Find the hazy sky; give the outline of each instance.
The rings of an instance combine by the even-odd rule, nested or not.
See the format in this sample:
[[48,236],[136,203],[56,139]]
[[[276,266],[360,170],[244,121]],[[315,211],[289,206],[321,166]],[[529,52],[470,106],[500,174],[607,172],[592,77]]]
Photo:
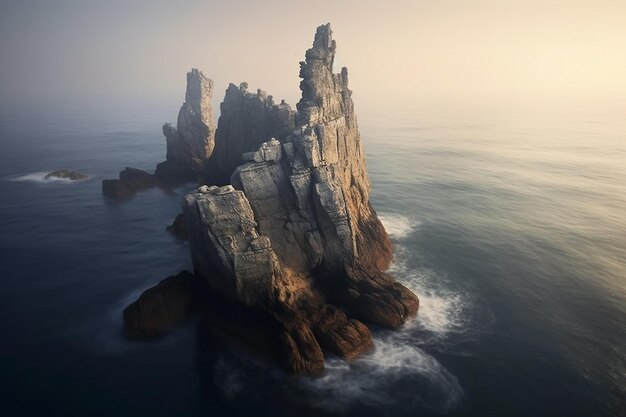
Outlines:
[[182,100],[186,70],[196,66],[215,81],[219,100],[229,82],[247,81],[252,89],[261,88],[294,104],[299,96],[298,63],[311,45],[315,27],[330,20],[338,45],[338,63],[349,67],[351,86],[359,97],[389,99],[436,95],[529,95],[562,96],[572,94],[626,95],[626,0],[593,0],[428,0],[347,1],[343,0],[214,1],[78,0],[0,0],[0,92],[3,103],[100,101]]

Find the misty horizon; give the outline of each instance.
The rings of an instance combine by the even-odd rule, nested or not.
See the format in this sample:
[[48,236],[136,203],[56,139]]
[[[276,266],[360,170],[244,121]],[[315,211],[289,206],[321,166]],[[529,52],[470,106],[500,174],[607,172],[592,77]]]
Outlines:
[[264,90],[278,101],[285,99],[293,108],[300,98],[298,68],[313,28],[330,21],[338,43],[336,70],[346,65],[357,105],[372,106],[376,101],[409,103],[418,100],[457,98],[469,100],[528,100],[564,98],[623,101],[626,96],[626,58],[622,51],[626,40],[626,28],[622,23],[626,4],[612,1],[595,2],[592,11],[586,1],[525,2],[516,4],[486,1],[440,5],[406,1],[393,2],[393,6],[379,2],[320,2],[304,6],[285,1],[274,2],[272,7],[261,7],[252,1],[220,2],[192,1],[174,4],[141,1],[112,3],[61,1],[53,8],[37,7],[39,2],[3,2],[0,29],[1,75],[0,97],[3,108],[72,103],[113,105],[152,102],[175,105],[181,102],[186,71],[196,67],[215,82],[214,106],[218,108],[228,83],[248,82],[251,91]]

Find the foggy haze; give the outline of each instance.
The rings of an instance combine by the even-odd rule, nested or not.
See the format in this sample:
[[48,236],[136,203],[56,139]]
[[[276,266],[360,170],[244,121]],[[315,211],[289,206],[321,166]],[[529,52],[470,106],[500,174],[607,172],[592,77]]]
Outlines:
[[105,103],[158,101],[178,104],[182,101],[186,71],[195,66],[215,81],[215,100],[218,104],[229,82],[247,81],[252,91],[260,87],[279,100],[284,97],[293,107],[299,98],[298,64],[311,44],[315,27],[330,21],[338,44],[338,66],[347,66],[357,103],[379,100],[388,101],[433,96],[484,97],[596,95],[626,96],[626,24],[626,2],[603,0],[545,1],[368,1],[183,1],[24,1],[2,1],[0,17],[0,95],[3,106],[43,103]]

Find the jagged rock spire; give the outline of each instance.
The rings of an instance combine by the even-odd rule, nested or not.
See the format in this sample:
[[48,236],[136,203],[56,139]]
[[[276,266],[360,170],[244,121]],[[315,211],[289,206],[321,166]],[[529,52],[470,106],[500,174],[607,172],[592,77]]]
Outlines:
[[184,103],[179,111],[176,129],[167,122],[163,127],[163,132],[166,138],[167,146],[167,152],[166,161],[157,166],[156,175],[164,181],[194,180],[199,177],[211,155],[215,144],[215,125],[211,101],[213,92],[213,82],[197,69],[192,69],[187,75],[187,83]]
[[[313,46],[307,51],[300,69],[302,97],[297,106],[299,112],[295,129],[283,140],[271,140],[241,154],[240,144],[231,139],[218,143],[214,157],[222,143],[226,152],[231,144],[238,153],[239,165],[232,174],[231,185],[220,187],[203,186],[186,197],[183,207],[190,231],[190,244],[195,274],[213,288],[248,306],[265,309],[282,326],[284,346],[292,360],[288,366],[294,371],[318,371],[323,364],[322,347],[349,358],[363,351],[371,341],[370,333],[362,323],[343,314],[390,327],[397,327],[417,311],[418,301],[415,295],[384,272],[391,260],[392,252],[389,238],[369,201],[370,185],[345,67],[339,74],[333,74],[332,69],[336,46],[330,27],[327,23],[317,29]],[[217,134],[228,138],[251,138],[240,134],[264,128],[267,117],[251,117],[241,104],[255,99],[263,109],[268,107],[241,87],[230,85],[223,105]],[[253,114],[265,114],[254,109]]]

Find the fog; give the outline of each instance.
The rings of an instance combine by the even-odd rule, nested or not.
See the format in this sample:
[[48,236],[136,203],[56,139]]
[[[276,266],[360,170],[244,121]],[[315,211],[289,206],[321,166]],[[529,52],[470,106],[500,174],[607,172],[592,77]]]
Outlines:
[[195,66],[215,81],[217,104],[229,82],[247,81],[252,89],[260,88],[294,105],[299,96],[298,63],[311,43],[316,26],[330,21],[338,44],[337,63],[348,68],[357,104],[419,100],[442,96],[464,98],[513,97],[626,96],[626,24],[626,2],[605,0],[515,1],[456,0],[344,1],[248,1],[242,0],[216,1],[90,1],[19,1],[2,1],[0,15],[0,94],[2,107],[66,104],[176,103],[182,102],[186,71]]

